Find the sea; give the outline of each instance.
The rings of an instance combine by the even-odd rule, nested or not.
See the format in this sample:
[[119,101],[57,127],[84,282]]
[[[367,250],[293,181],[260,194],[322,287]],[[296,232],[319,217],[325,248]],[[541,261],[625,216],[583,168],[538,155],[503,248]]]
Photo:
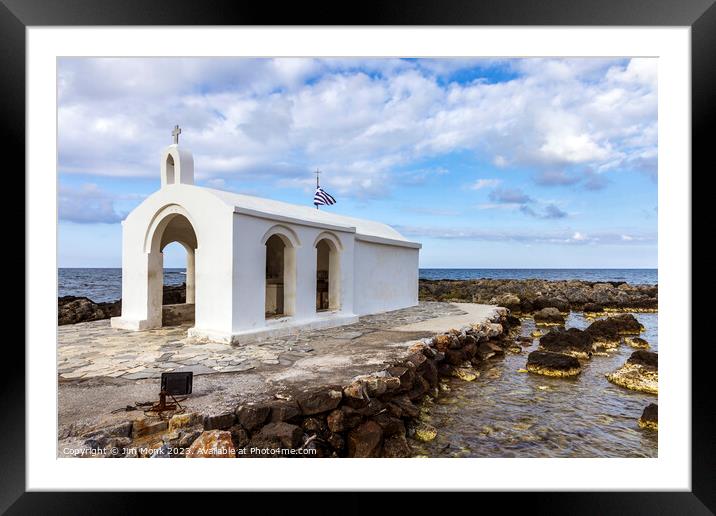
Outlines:
[[[658,284],[658,269],[448,269],[424,268],[419,271],[420,278],[433,280],[444,279],[460,280],[489,278],[494,279],[530,279],[561,280],[581,280],[595,282],[626,282],[630,284]],[[121,297],[121,268],[59,268],[58,273],[58,296],[68,295],[88,297],[96,302],[114,301]],[[164,285],[181,285],[185,280],[185,268],[169,268],[164,270]]]

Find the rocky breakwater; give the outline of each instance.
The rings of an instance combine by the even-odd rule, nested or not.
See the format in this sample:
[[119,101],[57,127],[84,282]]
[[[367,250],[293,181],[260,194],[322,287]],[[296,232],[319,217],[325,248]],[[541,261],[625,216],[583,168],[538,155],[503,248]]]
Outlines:
[[643,350],[638,350],[633,353],[624,365],[615,371],[606,375],[607,380],[615,384],[633,390],[653,394],[658,394],[658,357],[657,353]]
[[574,311],[582,311],[592,314],[599,314],[607,310],[630,312],[645,312],[656,311],[658,306],[658,285],[633,285],[623,282],[591,282],[579,280],[568,280],[556,281],[536,279],[513,280],[501,279],[481,279],[477,280],[419,280],[419,296],[421,300],[438,301],[462,301],[497,305],[505,307],[515,314],[530,314],[546,308],[554,308],[563,313]]
[[[86,297],[70,296],[63,296],[58,298],[58,324],[62,325],[106,319],[121,315],[121,299],[109,302],[96,302]],[[185,284],[175,286],[164,286],[163,295],[163,305],[185,303]]]
[[404,457],[412,456],[409,439],[429,440],[435,437],[436,430],[420,419],[421,403],[440,396],[441,377],[454,377],[469,381],[480,374],[474,368],[490,358],[503,354],[515,341],[514,332],[520,321],[501,308],[489,322],[471,325],[419,341],[410,346],[404,358],[372,374],[355,377],[346,385],[327,385],[312,390],[281,394],[281,398],[238,406],[234,409],[220,414],[175,414],[168,422],[149,418],[124,424],[119,431],[110,429],[95,431],[84,444],[95,451],[90,456],[119,456],[100,454],[121,441],[123,456],[136,457]]

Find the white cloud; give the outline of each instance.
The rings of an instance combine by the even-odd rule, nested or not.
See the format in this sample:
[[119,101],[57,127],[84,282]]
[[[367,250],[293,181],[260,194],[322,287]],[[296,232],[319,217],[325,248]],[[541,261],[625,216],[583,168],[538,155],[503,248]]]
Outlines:
[[502,181],[498,179],[479,179],[473,183],[469,188],[475,190],[480,190],[486,188],[493,187],[497,187]]
[[656,174],[656,59],[624,61],[583,59],[529,59],[498,62],[513,69],[517,77],[505,82],[490,83],[480,80],[461,84],[444,80],[452,73],[474,65],[476,61],[450,60],[409,61],[392,59],[111,59],[62,59],[59,68],[59,159],[61,172],[117,176],[156,177],[159,150],[170,142],[170,129],[177,123],[183,126],[182,142],[194,151],[198,180],[265,174],[281,184],[307,185],[316,166],[326,171],[325,186],[360,196],[385,194],[385,187],[401,182],[399,175],[425,159],[463,149],[491,156],[496,167],[514,166],[550,170],[566,166],[584,167],[583,175],[601,173],[617,168],[631,168]]

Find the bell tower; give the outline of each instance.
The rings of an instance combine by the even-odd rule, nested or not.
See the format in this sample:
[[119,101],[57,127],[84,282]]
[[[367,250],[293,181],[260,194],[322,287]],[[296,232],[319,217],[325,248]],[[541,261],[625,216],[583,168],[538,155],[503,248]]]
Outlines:
[[177,124],[172,132],[173,140],[173,144],[164,149],[161,158],[161,188],[171,185],[176,184],[194,184],[194,169],[193,156],[189,150],[180,148],[179,143],[179,137],[181,130]]

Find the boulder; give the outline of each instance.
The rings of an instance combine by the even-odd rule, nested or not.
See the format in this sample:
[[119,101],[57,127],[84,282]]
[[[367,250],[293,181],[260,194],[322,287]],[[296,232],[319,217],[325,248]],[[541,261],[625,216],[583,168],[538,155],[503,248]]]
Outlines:
[[475,355],[480,361],[484,361],[496,356],[504,355],[504,350],[499,346],[495,343],[491,341],[482,341],[478,346],[477,351]]
[[249,434],[240,424],[236,424],[230,428],[229,431],[231,434],[232,440],[237,448],[237,449],[244,448],[248,443],[250,439]]
[[623,340],[632,348],[648,350],[650,347],[649,343],[645,339],[638,337],[627,337]]
[[588,303],[590,302],[583,304],[582,311],[586,314],[595,314],[604,312],[604,308],[602,305],[595,303]]
[[373,416],[371,419],[380,425],[385,437],[391,436],[397,434],[405,435],[405,425],[402,420],[386,412]]
[[343,395],[341,387],[327,387],[311,392],[305,393],[298,397],[297,401],[303,415],[312,415],[330,411],[334,409],[340,404]]
[[341,406],[330,413],[327,417],[327,426],[333,433],[341,432],[352,429],[360,423],[363,417],[357,410],[347,406]]
[[642,350],[634,351],[626,363],[630,364],[641,365],[646,367],[650,367],[654,369],[658,369],[658,354],[654,352]]
[[564,316],[562,314],[557,308],[552,307],[548,307],[540,310],[533,315],[535,323],[541,325],[556,325],[563,326],[565,322]]
[[541,311],[546,308],[554,308],[560,312],[564,313],[568,313],[570,310],[570,306],[568,301],[564,299],[552,297],[545,297],[541,296],[533,299],[533,306],[535,311]]
[[571,328],[567,330],[561,329],[553,329],[541,337],[539,342],[539,346],[542,350],[565,354],[579,358],[590,358],[593,350],[593,340],[590,334],[576,328]]
[[168,431],[173,432],[180,429],[189,427],[193,426],[199,422],[199,416],[195,413],[184,413],[180,414],[176,414],[171,417],[168,424]]
[[527,371],[533,373],[547,376],[562,377],[574,376],[581,373],[581,366],[579,362],[575,357],[563,354],[546,351],[534,351],[529,354],[526,367]]
[[259,439],[266,441],[273,441],[280,447],[292,449],[298,448],[302,442],[303,431],[299,426],[283,422],[271,422],[262,427],[258,435]]
[[290,400],[277,400],[267,404],[270,408],[270,422],[284,422],[292,420],[300,416],[301,411],[296,401]]
[[585,330],[592,335],[596,348],[615,349],[621,341],[621,335],[638,335],[643,329],[643,327],[632,314],[619,314],[595,321]]
[[379,457],[381,453],[381,447],[383,439],[383,432],[381,426],[373,420],[367,420],[349,432],[347,441],[348,457]]
[[404,434],[396,434],[385,438],[383,445],[383,451],[382,456],[386,458],[405,458],[410,456],[411,454],[410,448],[407,440]]
[[521,299],[516,295],[511,293],[507,293],[491,299],[492,303],[493,304],[504,307],[513,312],[517,312],[521,310]]
[[225,413],[203,416],[203,426],[204,430],[225,430],[229,428],[234,424],[236,417],[233,412],[225,412]]
[[657,404],[651,403],[644,410],[641,416],[638,421],[638,424],[640,428],[655,430],[658,430],[658,408]]
[[605,375],[608,380],[614,384],[628,389],[651,394],[658,394],[658,354],[648,351],[638,350],[633,353],[624,365],[614,372]]
[[407,396],[397,396],[390,401],[387,405],[389,412],[397,417],[414,418],[418,417],[419,413],[419,409],[412,402]]
[[236,450],[230,432],[221,430],[211,430],[202,432],[186,451],[185,456],[189,458],[232,458],[236,457]]
[[238,407],[236,410],[236,416],[238,421],[242,427],[251,432],[260,427],[268,418],[271,412],[271,407],[263,404],[247,404]]

